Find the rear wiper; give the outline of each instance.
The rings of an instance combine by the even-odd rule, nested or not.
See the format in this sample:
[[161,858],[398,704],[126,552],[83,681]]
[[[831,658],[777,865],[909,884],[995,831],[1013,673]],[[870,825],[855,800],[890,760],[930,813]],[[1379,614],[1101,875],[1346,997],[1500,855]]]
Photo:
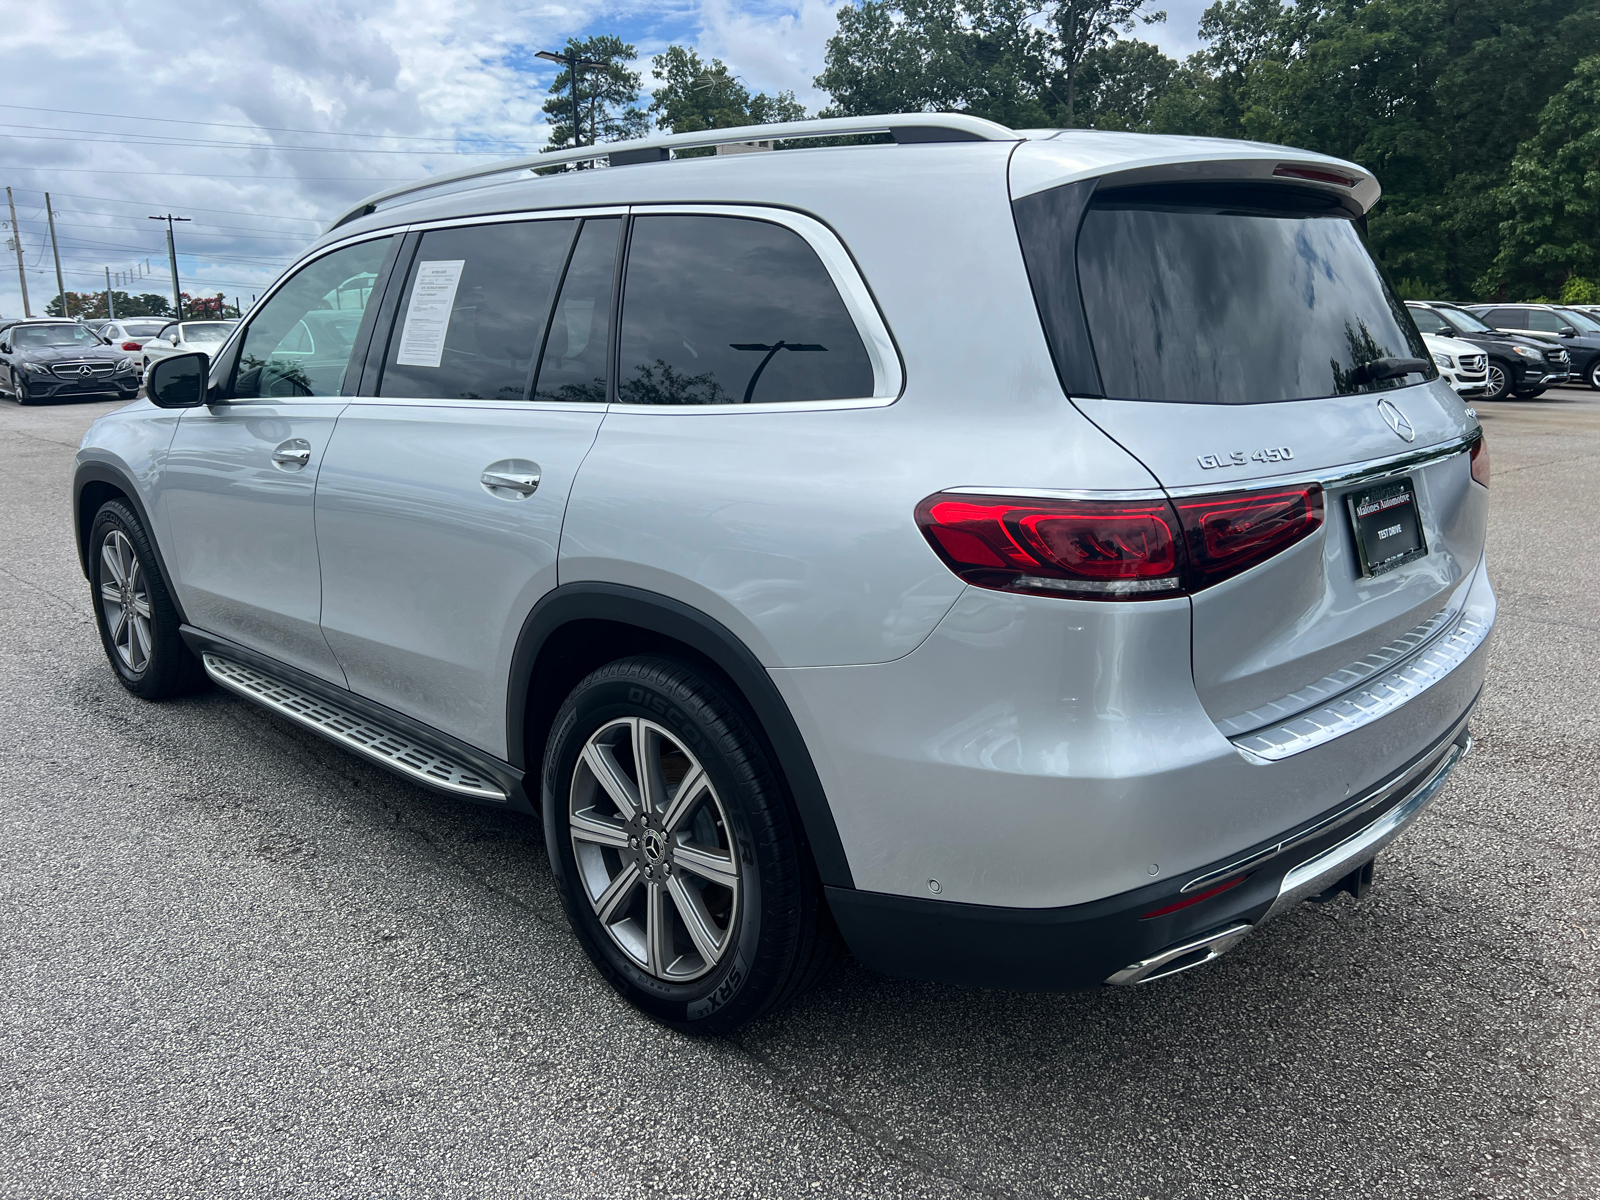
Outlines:
[[1429,364],[1426,360],[1406,357],[1382,357],[1356,367],[1349,378],[1357,385],[1400,377],[1413,373],[1426,374]]

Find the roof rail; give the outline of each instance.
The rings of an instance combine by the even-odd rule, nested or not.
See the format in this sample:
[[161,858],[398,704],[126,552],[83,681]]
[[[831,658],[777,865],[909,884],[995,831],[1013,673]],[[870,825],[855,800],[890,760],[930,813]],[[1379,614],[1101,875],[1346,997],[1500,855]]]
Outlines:
[[910,113],[832,118],[701,131],[616,142],[511,159],[431,177],[377,193],[345,212],[329,227],[330,231],[352,220],[376,211],[378,205],[413,193],[500,174],[603,159],[616,166],[668,160],[672,151],[748,142],[889,134],[897,144],[969,141],[1021,141],[1015,131],[991,121],[960,114]]

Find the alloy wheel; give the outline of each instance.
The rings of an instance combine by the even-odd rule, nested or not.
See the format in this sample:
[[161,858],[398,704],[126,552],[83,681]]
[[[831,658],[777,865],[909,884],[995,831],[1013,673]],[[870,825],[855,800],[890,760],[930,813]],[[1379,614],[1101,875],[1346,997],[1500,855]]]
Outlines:
[[137,675],[149,666],[153,641],[151,626],[152,610],[146,577],[130,540],[121,530],[111,529],[100,544],[102,567],[99,584],[99,598],[110,639],[124,666]]
[[567,803],[570,837],[582,888],[599,922],[616,945],[641,969],[664,982],[683,983],[711,972],[734,943],[743,890],[740,870],[724,806],[701,763],[669,730],[642,717],[626,717],[608,722],[587,739],[575,769]]
[[1503,398],[1509,390],[1509,383],[1506,373],[1503,368],[1492,362],[1487,367],[1487,381],[1486,398],[1496,400]]

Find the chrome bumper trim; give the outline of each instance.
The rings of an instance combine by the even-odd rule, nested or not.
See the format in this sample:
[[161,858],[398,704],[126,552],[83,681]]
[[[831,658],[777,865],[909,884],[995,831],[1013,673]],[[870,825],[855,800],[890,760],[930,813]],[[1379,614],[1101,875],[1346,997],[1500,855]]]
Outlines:
[[479,800],[506,802],[507,792],[470,765],[447,756],[412,739],[256,669],[210,652],[203,654],[203,664],[209,676],[219,684],[348,748],[429,786]]
[[1465,616],[1398,667],[1347,692],[1327,704],[1273,727],[1229,739],[1246,758],[1262,763],[1277,762],[1322,745],[1392,713],[1434,685],[1469,658],[1486,640],[1492,626]]
[[1429,804],[1470,748],[1470,740],[1467,746],[1452,745],[1442,760],[1405,799],[1367,826],[1329,849],[1291,869],[1284,877],[1277,897],[1259,923],[1264,923],[1311,896],[1318,894],[1349,873],[1362,866],[1405,831]]

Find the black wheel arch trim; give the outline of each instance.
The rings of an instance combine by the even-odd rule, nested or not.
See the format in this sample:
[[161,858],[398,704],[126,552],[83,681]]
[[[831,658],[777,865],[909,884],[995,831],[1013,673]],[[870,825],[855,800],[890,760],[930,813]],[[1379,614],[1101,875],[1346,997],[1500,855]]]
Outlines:
[[[508,796],[508,802],[479,801],[445,789],[438,789],[441,795],[498,809],[510,809],[533,815],[539,810],[527,797],[523,771],[486,752],[401,713],[261,653],[184,623],[179,631],[186,645],[198,656],[208,650],[264,672],[416,740],[436,750],[464,760],[500,784]],[[426,782],[412,775],[394,771],[397,776],[419,786],[427,786]],[[358,755],[358,760],[383,768],[383,761]]]
[[853,889],[853,879],[833,815],[813,760],[786,702],[757,656],[724,625],[690,605],[648,590],[602,582],[578,582],[560,586],[540,599],[525,620],[512,657],[507,697],[507,753],[513,767],[534,778],[539,768],[525,763],[527,702],[534,671],[542,651],[563,626],[580,621],[605,621],[634,627],[682,643],[711,661],[739,688],[761,726],[785,778],[822,883],[834,889]]
[[175,578],[165,562],[156,532],[139,492],[127,474],[114,465],[99,460],[79,463],[74,472],[72,500],[73,527],[81,569],[86,579],[93,582],[90,559],[90,549],[86,540],[87,520],[93,517],[83,511],[83,493],[91,483],[104,483],[116,489],[134,510],[143,528],[172,602],[182,623],[187,621],[177,589]]

